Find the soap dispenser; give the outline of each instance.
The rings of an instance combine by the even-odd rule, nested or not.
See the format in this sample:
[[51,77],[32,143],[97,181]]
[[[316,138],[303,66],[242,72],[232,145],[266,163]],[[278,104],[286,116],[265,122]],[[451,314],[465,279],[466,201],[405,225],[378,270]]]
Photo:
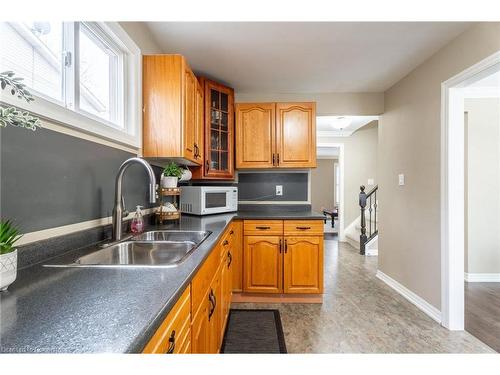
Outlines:
[[133,234],[142,233],[144,230],[144,221],[141,209],[143,207],[138,205],[136,208],[136,211],[132,220],[131,225],[131,230]]

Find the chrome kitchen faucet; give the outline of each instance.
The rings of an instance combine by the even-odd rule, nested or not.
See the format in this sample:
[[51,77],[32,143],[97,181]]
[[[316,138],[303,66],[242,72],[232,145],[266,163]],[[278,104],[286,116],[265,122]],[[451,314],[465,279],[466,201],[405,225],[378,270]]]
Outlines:
[[149,203],[156,203],[156,180],[153,169],[149,163],[142,159],[137,157],[133,157],[123,162],[119,169],[115,183],[115,199],[112,217],[112,235],[113,241],[120,241],[122,238],[122,222],[124,214],[124,207],[122,193],[122,181],[125,170],[132,164],[137,164],[141,165],[146,169],[149,179]]

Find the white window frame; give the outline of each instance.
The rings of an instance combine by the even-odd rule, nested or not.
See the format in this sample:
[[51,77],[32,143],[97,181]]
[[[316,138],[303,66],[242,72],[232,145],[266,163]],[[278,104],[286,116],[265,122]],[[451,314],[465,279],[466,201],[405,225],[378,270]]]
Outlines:
[[89,22],[84,24],[106,41],[112,42],[113,46],[118,46],[123,54],[121,63],[123,67],[123,77],[117,77],[117,89],[124,93],[118,110],[122,127],[79,108],[79,73],[77,68],[78,58],[74,51],[78,49],[78,38],[80,23],[74,22],[64,26],[64,35],[65,45],[69,39],[70,43],[63,48],[70,54],[71,64],[65,67],[66,72],[65,76],[70,76],[74,79],[63,81],[63,103],[28,88],[36,100],[29,104],[3,92],[0,99],[1,102],[26,110],[38,116],[43,120],[50,122],[104,139],[113,142],[132,147],[138,150],[142,147],[141,84],[141,50],[117,22]]

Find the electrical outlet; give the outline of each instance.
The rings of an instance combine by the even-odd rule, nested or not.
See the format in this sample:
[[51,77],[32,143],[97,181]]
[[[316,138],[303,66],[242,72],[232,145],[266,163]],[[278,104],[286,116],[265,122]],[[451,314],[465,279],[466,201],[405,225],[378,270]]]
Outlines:
[[374,184],[374,180],[373,178],[369,178],[368,181],[367,185],[369,186],[373,186]]
[[276,195],[278,196],[282,196],[283,194],[283,186],[281,185],[276,185]]

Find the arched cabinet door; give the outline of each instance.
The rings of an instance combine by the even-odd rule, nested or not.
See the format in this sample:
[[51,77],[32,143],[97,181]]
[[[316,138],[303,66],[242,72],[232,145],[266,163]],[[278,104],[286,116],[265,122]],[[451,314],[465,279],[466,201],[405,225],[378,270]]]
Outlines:
[[284,238],[284,293],[312,293],[317,294],[323,292],[323,236],[310,236],[296,237],[288,236]]
[[281,244],[282,238],[279,236],[245,236],[244,241],[244,291],[251,293],[282,293],[282,269],[283,265],[281,249]]
[[283,168],[307,168],[316,167],[316,116],[315,103],[276,103],[276,140],[277,166]]
[[275,103],[244,103],[240,104],[236,104],[236,169],[251,168],[271,168],[276,166],[275,135]]

